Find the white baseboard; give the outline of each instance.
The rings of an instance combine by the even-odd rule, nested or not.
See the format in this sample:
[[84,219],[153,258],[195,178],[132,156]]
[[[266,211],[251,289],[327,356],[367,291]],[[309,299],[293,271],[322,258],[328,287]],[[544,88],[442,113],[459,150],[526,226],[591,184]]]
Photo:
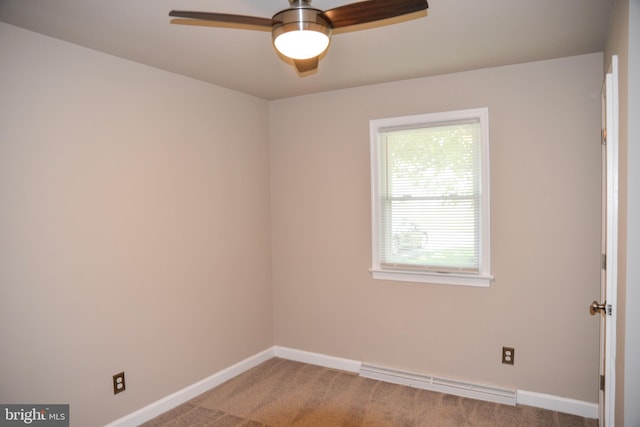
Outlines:
[[275,357],[274,346],[218,372],[202,380],[146,406],[132,413],[114,421],[104,427],[135,427],[162,414],[231,379],[268,360]]
[[296,361],[359,374],[364,377],[456,395],[507,404],[519,404],[566,413],[588,418],[598,418],[598,404],[545,394],[519,390],[515,391],[515,403],[513,397],[514,391],[430,376],[364,365],[359,361],[277,346],[274,346],[214,374],[204,379],[110,423],[105,427],[135,427],[162,414],[274,357]]
[[354,360],[342,358],[316,353],[276,346],[275,348],[275,356],[281,358],[310,364],[355,373],[359,373],[361,366],[361,362]]
[[519,390],[517,392],[517,404],[529,406],[561,412],[588,418],[598,418],[598,404],[546,394]]

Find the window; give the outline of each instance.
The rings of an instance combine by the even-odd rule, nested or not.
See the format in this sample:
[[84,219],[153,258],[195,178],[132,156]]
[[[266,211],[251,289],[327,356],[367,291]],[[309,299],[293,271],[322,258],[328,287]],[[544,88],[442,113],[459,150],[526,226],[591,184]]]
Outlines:
[[372,188],[372,276],[377,279],[474,286],[489,286],[492,278],[490,274],[488,109],[476,109],[375,120],[370,121]]

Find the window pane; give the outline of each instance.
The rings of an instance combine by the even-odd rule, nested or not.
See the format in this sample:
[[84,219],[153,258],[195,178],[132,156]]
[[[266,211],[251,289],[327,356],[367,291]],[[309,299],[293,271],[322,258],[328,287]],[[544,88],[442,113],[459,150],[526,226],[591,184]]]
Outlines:
[[385,132],[383,138],[386,145],[388,168],[392,195],[401,195],[428,196],[448,194],[474,194],[478,192],[477,184],[477,143],[479,127],[478,123],[463,124],[391,131]]
[[380,238],[381,262],[387,265],[424,266],[447,271],[460,269],[474,271],[479,270],[479,122],[466,122],[380,132],[380,175],[381,233]]
[[387,248],[384,259],[384,263],[403,265],[427,265],[449,269],[477,270],[478,262],[478,240],[476,236],[477,222],[475,215],[477,208],[477,199],[458,199],[454,200],[425,200],[391,201],[388,228],[382,232],[382,245]]

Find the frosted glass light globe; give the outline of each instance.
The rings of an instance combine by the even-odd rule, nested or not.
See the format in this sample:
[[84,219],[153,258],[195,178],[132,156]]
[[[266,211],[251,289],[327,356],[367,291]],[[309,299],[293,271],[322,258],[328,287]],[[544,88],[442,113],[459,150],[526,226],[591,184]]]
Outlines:
[[275,38],[274,44],[277,50],[285,56],[294,59],[302,60],[315,57],[323,53],[327,48],[329,44],[329,36],[321,32],[310,30],[296,30],[294,31],[284,32]]

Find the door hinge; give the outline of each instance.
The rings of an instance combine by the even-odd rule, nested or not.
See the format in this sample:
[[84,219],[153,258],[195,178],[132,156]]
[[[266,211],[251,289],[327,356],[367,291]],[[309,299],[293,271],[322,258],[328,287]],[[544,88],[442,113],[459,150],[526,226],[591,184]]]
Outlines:
[[600,375],[600,390],[603,391],[605,390],[605,377],[604,375]]
[[606,145],[607,130],[605,129],[601,129],[601,143],[602,145]]
[[607,258],[606,254],[601,254],[601,268],[604,270],[606,270],[607,266]]

